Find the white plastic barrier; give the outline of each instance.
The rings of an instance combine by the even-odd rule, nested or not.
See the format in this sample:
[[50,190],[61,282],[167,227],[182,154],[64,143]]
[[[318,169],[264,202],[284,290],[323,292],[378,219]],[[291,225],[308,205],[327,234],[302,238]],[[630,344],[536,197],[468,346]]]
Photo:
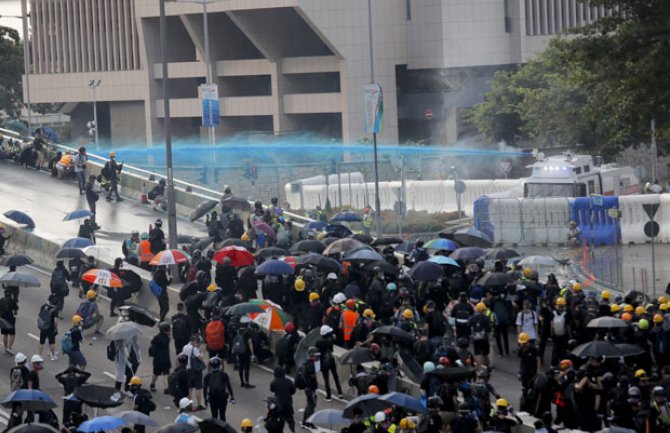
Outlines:
[[570,201],[566,198],[536,198],[534,199],[523,199],[521,203],[522,214],[523,240],[524,244],[554,244],[566,242],[566,237],[568,225],[570,218]]
[[[645,195],[632,195],[619,197],[619,209],[623,212],[619,222],[621,231],[621,243],[625,244],[632,243],[644,243],[651,240],[644,233],[644,225],[650,220],[643,208],[642,204],[654,203],[661,204],[661,196],[656,194],[647,194]],[[670,220],[664,223],[664,216],[670,217],[670,213],[667,209],[663,213],[663,206],[661,206],[653,219],[659,223],[662,231],[664,226],[670,225]],[[667,241],[668,235],[664,233],[664,237]],[[662,200],[667,203],[668,197]],[[666,230],[670,230],[670,226]]]
[[657,215],[665,216],[668,220],[663,220],[659,221],[659,217],[655,215],[654,220],[659,222],[660,232],[657,241],[663,243],[670,243],[670,194],[662,194],[659,198],[660,203],[660,207]]
[[521,203],[520,199],[502,199],[496,198],[490,200],[489,207],[489,219],[494,228],[494,244],[520,244],[523,240],[523,234],[520,216],[521,214]]

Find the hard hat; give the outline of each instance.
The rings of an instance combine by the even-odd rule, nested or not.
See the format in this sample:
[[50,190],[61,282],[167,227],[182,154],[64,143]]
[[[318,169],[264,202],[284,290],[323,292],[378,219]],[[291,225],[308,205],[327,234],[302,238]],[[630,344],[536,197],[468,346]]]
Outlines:
[[410,427],[411,420],[409,418],[405,417],[406,418],[402,418],[399,423],[399,427],[404,430],[413,429],[413,427]]
[[664,388],[661,386],[655,386],[652,392],[654,396],[666,396],[666,392]]
[[379,394],[380,392],[379,388],[375,385],[370,385],[368,388],[368,394]]
[[40,355],[36,354],[31,357],[31,363],[39,363],[44,362],[44,360]]
[[138,376],[133,376],[130,381],[130,385],[133,386],[138,386],[142,385],[142,379]]
[[86,296],[88,300],[91,300],[96,298],[97,294],[94,290],[89,290],[86,292]]
[[522,271],[524,277],[529,278],[531,275],[533,271],[530,267],[524,267]]
[[622,314],[621,319],[625,321],[632,321],[632,316],[631,314],[626,312]]
[[287,322],[284,327],[285,332],[290,333],[294,331],[295,331],[295,325],[291,322]]
[[438,396],[434,395],[435,396],[432,396],[427,399],[426,406],[429,408],[438,408],[443,405],[443,403],[442,399]]
[[159,325],[159,329],[162,331],[169,331],[171,328],[171,324],[168,322],[161,322]]
[[73,315],[71,321],[73,325],[77,325],[83,321],[82,317],[78,315]]
[[318,356],[321,354],[316,346],[310,346],[307,351],[310,356]]
[[427,373],[431,372],[435,370],[435,365],[434,363],[430,361],[426,361],[425,363],[424,361],[423,368],[424,372]]
[[570,368],[573,366],[573,362],[569,359],[564,359],[562,360],[561,360],[559,365],[561,370],[565,370]]
[[397,289],[397,285],[395,283],[391,282],[386,285],[386,289],[389,291],[396,291]]
[[115,151],[111,151],[110,153],[109,151],[109,157],[111,158],[116,157],[116,153]]
[[528,334],[524,332],[523,332],[518,335],[518,342],[521,344],[527,343],[529,340],[530,339]]
[[246,233],[244,233],[241,237],[240,239],[243,241],[249,241],[250,239],[249,235]]
[[[628,393],[627,393],[629,398],[640,398],[641,396],[641,392],[639,388],[635,386],[628,388]],[[639,370],[637,371],[642,371],[644,374],[644,370]]]
[[605,300],[609,300],[611,296],[611,293],[609,291],[605,290],[601,292],[601,299]]
[[327,335],[333,332],[333,328],[327,325],[322,325],[320,328],[320,335],[323,336]]
[[655,314],[653,318],[653,322],[657,324],[659,324],[663,322],[664,320],[663,315],[659,314]]
[[642,315],[646,313],[646,309],[642,306],[639,306],[635,308],[635,314],[639,316]]
[[449,365],[449,358],[445,357],[447,356],[442,356],[438,359],[438,363],[441,365]]
[[341,304],[345,302],[346,300],[346,296],[342,293],[337,293],[333,298],[333,303],[336,304]]
[[565,298],[561,297],[557,298],[555,303],[556,303],[557,306],[564,306],[566,305],[566,301]]
[[634,310],[633,306],[629,304],[625,304],[622,311],[632,313]]
[[668,302],[668,300],[667,296],[663,295],[662,295],[657,298],[658,304],[664,304]]
[[487,308],[485,304],[482,302],[478,302],[480,303],[477,303],[475,308],[477,312],[481,313],[485,312]]
[[18,364],[23,363],[26,361],[27,357],[21,352],[20,352],[15,355],[15,363]]
[[193,401],[187,397],[184,397],[179,400],[179,409],[182,410],[186,409],[193,404]]
[[315,292],[311,292],[309,295],[309,302],[312,302],[317,301],[320,299],[320,295],[319,294]]
[[414,313],[409,309],[404,309],[402,313],[402,317],[406,319],[413,319],[414,317]]
[[386,415],[383,411],[379,411],[375,413],[374,418],[374,422],[377,423],[384,422],[386,419]]
[[648,320],[646,319],[641,319],[638,321],[638,325],[641,330],[648,330],[650,325]]
[[573,284],[573,290],[577,291],[581,291],[582,289],[582,285],[580,283],[577,283]]
[[253,428],[254,426],[252,419],[246,418],[242,420],[241,423],[240,427],[243,428]]
[[351,309],[355,308],[356,304],[356,302],[352,299],[348,299],[345,304],[347,308]]
[[327,276],[327,280],[337,280],[338,278],[337,274],[333,272],[329,272]]
[[140,239],[143,240],[148,240],[149,238],[149,234],[146,232],[142,232],[140,236]]
[[368,318],[372,318],[373,320],[376,316],[373,310],[369,308],[368,308],[363,311],[363,317]]
[[294,284],[294,287],[296,291],[301,292],[305,290],[305,284],[304,280],[300,279],[297,279]]
[[618,304],[612,304],[610,307],[610,312],[612,313],[616,313],[620,312],[621,308]]
[[217,356],[215,356],[209,359],[209,365],[214,369],[219,369],[221,366],[221,359]]
[[507,408],[509,405],[508,401],[507,400],[503,398],[500,398],[496,400],[496,406],[501,407]]
[[217,286],[216,284],[211,284],[207,287],[207,291],[209,292],[213,292],[216,291],[218,287]]
[[634,376],[636,378],[638,378],[642,380],[647,380],[647,374],[645,370],[643,369],[639,369],[635,371]]
[[664,303],[659,306],[659,309],[662,311],[668,311],[666,310],[670,309],[670,303]]

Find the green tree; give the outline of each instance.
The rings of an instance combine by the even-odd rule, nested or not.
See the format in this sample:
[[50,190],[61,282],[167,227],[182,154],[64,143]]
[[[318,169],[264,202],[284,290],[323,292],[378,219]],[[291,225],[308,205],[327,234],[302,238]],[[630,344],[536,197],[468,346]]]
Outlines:
[[18,117],[23,106],[22,89],[22,83],[21,78],[23,71],[23,46],[17,31],[11,28],[0,26],[0,108],[8,117],[13,118]]

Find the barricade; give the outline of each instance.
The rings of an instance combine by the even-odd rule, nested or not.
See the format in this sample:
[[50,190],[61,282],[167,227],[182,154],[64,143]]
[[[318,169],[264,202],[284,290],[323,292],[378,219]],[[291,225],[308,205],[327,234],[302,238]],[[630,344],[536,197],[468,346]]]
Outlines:
[[[619,204],[622,215],[620,220],[621,238],[621,243],[625,244],[632,243],[642,243],[649,242],[652,240],[644,234],[644,226],[650,220],[643,208],[643,204],[661,203],[661,195],[655,194],[647,194],[645,195],[637,195],[621,196],[619,199]],[[668,234],[669,227],[664,230],[664,215],[670,215],[667,209],[665,214],[661,205],[654,218],[659,224],[664,238],[668,239]],[[668,206],[670,198],[664,198],[663,202]]]
[[571,209],[569,200],[566,198],[526,198],[521,201],[521,223],[523,227],[523,244],[541,245],[565,243],[569,221],[571,217]]
[[499,198],[492,199],[489,206],[490,212],[490,219],[494,227],[494,244],[509,244],[516,245],[522,243],[523,239],[523,230],[521,214],[521,200],[514,198],[505,199]]
[[619,197],[611,196],[601,197],[602,205],[594,204],[593,198],[589,197],[579,197],[574,200],[572,207],[572,220],[576,222],[581,233],[580,238],[587,241],[590,245],[613,245],[620,236],[616,236],[619,228],[617,221],[608,215],[608,209],[619,207]]

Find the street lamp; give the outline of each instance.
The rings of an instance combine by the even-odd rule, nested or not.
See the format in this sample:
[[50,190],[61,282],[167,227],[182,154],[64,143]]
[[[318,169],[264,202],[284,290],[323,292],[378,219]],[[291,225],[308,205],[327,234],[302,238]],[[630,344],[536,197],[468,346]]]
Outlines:
[[99,144],[99,128],[97,114],[97,105],[96,90],[100,85],[102,80],[97,80],[97,82],[94,80],[90,80],[88,87],[92,90],[93,96],[93,112],[94,116],[93,125],[92,129],[94,129],[94,142],[96,149]]
[[[374,168],[375,200],[375,216],[376,234],[377,238],[382,238],[381,213],[381,209],[379,191],[378,156],[377,141],[377,132],[373,132],[373,146]],[[375,84],[374,73],[374,55],[373,40],[372,17],[372,9],[371,0],[367,0],[368,16],[369,45],[370,59],[370,83]]]

